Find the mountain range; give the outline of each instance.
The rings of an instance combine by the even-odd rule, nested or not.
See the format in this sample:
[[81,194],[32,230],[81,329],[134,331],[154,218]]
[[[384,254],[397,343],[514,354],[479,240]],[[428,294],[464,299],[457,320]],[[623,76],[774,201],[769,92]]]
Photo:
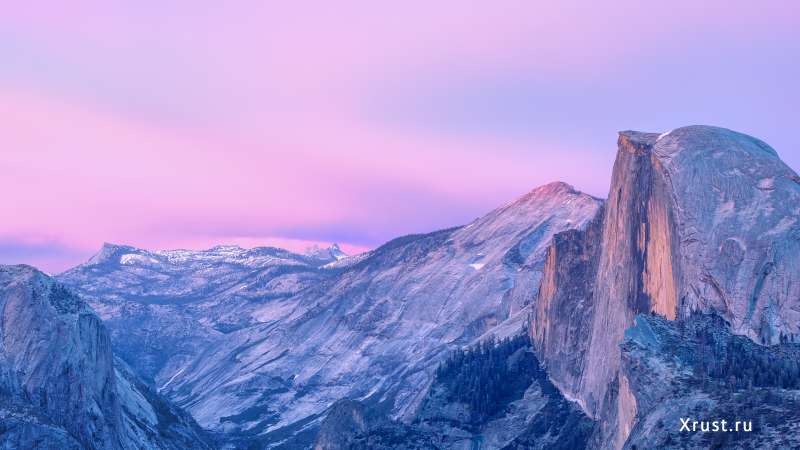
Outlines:
[[[447,449],[604,448],[790,448],[798,446],[800,367],[800,179],[767,144],[744,134],[709,126],[688,126],[662,134],[621,131],[608,199],[598,199],[559,182],[544,185],[468,224],[425,234],[402,236],[362,255],[345,255],[336,245],[299,254],[276,248],[217,247],[204,251],[152,251],[108,243],[90,260],[53,278],[24,265],[0,268],[0,398],[0,448]],[[749,418],[756,422],[754,431],[716,434],[678,432],[683,417]]]

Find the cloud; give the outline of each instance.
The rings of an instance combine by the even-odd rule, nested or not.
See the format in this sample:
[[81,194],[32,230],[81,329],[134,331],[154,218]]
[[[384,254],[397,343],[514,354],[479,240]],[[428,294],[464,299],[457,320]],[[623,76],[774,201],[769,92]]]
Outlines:
[[156,248],[204,247],[226,242],[338,242],[366,249],[398,235],[459,225],[544,183],[560,179],[600,197],[605,195],[615,150],[616,130],[632,128],[660,131],[695,122],[724,125],[754,134],[772,144],[791,165],[800,166],[793,120],[797,116],[799,63],[786,55],[798,54],[798,8],[787,2],[673,2],[655,5],[626,0],[610,7],[599,2],[404,2],[393,5],[358,0],[324,4],[251,2],[223,5],[214,2],[120,3],[77,1],[67,6],[18,3],[5,9],[0,21],[0,118],[4,131],[0,174],[2,235],[53,242],[87,256],[106,241]]
[[27,264],[54,273],[58,273],[75,265],[76,261],[80,261],[85,255],[80,249],[76,249],[57,241],[49,240],[32,240],[17,236],[1,236],[0,241],[0,264]]

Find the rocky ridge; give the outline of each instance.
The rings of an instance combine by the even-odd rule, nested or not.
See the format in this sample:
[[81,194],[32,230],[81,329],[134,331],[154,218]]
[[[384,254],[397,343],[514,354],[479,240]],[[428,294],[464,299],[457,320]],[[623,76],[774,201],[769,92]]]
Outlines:
[[[80,291],[105,317],[117,341],[131,340],[131,330],[149,330],[133,336],[137,346],[128,355],[137,353],[178,355],[157,364],[142,364],[145,358],[126,358],[132,365],[153,378],[160,391],[192,413],[204,427],[236,438],[237,442],[261,442],[266,446],[290,445],[296,439],[310,443],[327,408],[341,398],[368,399],[391,404],[390,417],[411,417],[422,399],[438,362],[448,351],[491,333],[500,337],[518,334],[527,322],[528,311],[538,284],[548,241],[560,231],[583,227],[603,203],[560,182],[541,187],[463,227],[426,234],[399,238],[367,254],[319,266],[253,267],[251,274],[224,264],[219,278],[232,280],[224,285],[216,279],[181,284],[188,290],[175,292],[166,269],[156,265],[132,268],[120,259],[132,249],[115,250],[100,266],[91,262],[66,273],[59,278]],[[158,304],[125,294],[130,286],[163,296]],[[236,316],[236,327],[220,328],[220,318]]]
[[154,449],[211,448],[202,431],[189,416],[156,395],[123,366],[115,363],[108,335],[102,322],[82,300],[63,286],[42,273],[28,266],[0,266],[0,400],[0,434],[3,448],[102,449]]

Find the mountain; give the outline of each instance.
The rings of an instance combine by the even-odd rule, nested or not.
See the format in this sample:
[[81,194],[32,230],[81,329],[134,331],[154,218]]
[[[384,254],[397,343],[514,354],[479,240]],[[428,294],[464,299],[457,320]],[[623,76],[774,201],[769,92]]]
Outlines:
[[[310,444],[328,407],[339,399],[348,398],[383,404],[392,418],[410,417],[423,399],[438,364],[448,351],[490,334],[501,338],[518,334],[526,324],[531,302],[537,289],[548,243],[557,232],[586,227],[603,203],[562,183],[551,183],[462,227],[398,238],[370,252],[322,266],[297,261],[303,257],[284,255],[279,265],[244,265],[225,260],[218,262],[204,252],[172,262],[167,255],[122,247],[104,249],[97,258],[61,276],[60,280],[80,291],[106,320],[122,350],[121,356],[140,372],[154,379],[159,391],[188,410],[203,427],[230,436],[236,442],[260,442],[268,446]],[[152,360],[165,353],[169,361],[148,361]],[[135,348],[126,349],[122,342],[131,342]]]
[[85,264],[61,274],[58,278],[81,294],[88,301],[110,329],[116,353],[152,384],[162,386],[169,382],[178,366],[228,333],[261,322],[260,316],[271,313],[265,303],[273,306],[320,280],[319,267],[334,261],[330,256],[302,255],[271,247],[244,249],[234,246],[220,246],[204,251],[177,250],[169,251],[148,251],[120,245],[105,244],[101,250]]
[[[108,244],[91,261],[59,276],[59,280],[79,292],[105,320],[120,357],[138,374],[222,440],[224,448],[422,449],[506,448],[795,448],[800,336],[800,179],[765,142],[718,127],[688,126],[665,133],[621,132],[607,202],[583,194],[563,183],[548,184],[464,226],[397,238],[374,250],[353,257],[318,248],[301,255],[277,249],[222,247],[200,252],[154,252]],[[752,433],[676,434],[682,417],[755,420]]]
[[346,258],[349,256],[339,248],[338,244],[335,243],[326,248],[322,248],[316,245],[311,247],[304,252],[304,255],[327,263],[332,263]]
[[62,285],[40,272],[28,266],[0,266],[0,371],[0,446],[4,448],[71,449],[210,449],[202,431],[188,415],[171,405],[148,388],[121,363],[114,360],[108,335],[102,322],[82,300]]
[[642,415],[640,401],[646,392],[638,391],[621,367],[623,336],[638,314],[653,314],[682,322],[694,312],[719,315],[733,333],[745,336],[760,344],[776,344],[800,331],[800,179],[768,145],[752,137],[717,127],[689,126],[661,134],[633,132],[620,133],[609,198],[602,217],[584,231],[567,232],[553,239],[530,328],[531,338],[552,379],[564,394],[580,403],[588,415],[602,423],[600,442],[621,449]]

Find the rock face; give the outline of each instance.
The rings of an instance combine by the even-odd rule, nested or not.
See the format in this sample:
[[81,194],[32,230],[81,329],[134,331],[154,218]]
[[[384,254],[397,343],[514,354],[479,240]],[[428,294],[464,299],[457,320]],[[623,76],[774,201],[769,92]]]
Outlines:
[[[530,305],[537,290],[547,246],[555,233],[584,228],[603,203],[560,182],[541,187],[463,227],[396,239],[371,252],[325,264],[299,264],[245,268],[229,263],[220,265],[223,282],[201,275],[217,273],[214,263],[199,273],[180,262],[170,265],[159,261],[159,254],[126,248],[104,249],[101,256],[59,278],[80,291],[109,323],[116,341],[128,340],[131,333],[145,354],[181,354],[169,361],[136,368],[154,379],[162,392],[192,413],[203,427],[237,437],[237,442],[258,442],[266,446],[289,445],[293,438],[310,444],[325,410],[338,399],[348,398],[388,404],[391,418],[411,417],[423,398],[439,360],[451,348],[466,345],[488,333],[502,337],[519,333],[527,322]],[[170,271],[185,271],[190,275],[175,291]],[[232,327],[221,327],[218,317],[231,317]],[[190,345],[173,330],[184,330]],[[164,330],[162,324],[185,324]],[[127,359],[135,368],[138,358]],[[210,260],[201,254],[191,258]],[[283,258],[295,261],[299,255]]]
[[347,399],[336,402],[328,411],[317,435],[314,446],[314,450],[343,450],[352,446],[355,437],[367,432],[374,427],[376,422],[382,421],[383,418],[373,419],[359,402]]
[[548,249],[539,292],[531,315],[532,325],[530,329],[531,337],[538,351],[539,356],[550,372],[558,374],[557,383],[562,392],[574,399],[587,356],[594,311],[593,295],[597,273],[597,264],[602,248],[601,241],[604,211],[601,207],[585,229],[566,231],[555,235]]
[[[622,132],[607,205],[598,226],[581,233],[558,235],[551,247],[536,310],[531,322],[531,336],[555,383],[603,425],[603,443],[621,448],[635,423],[638,403],[625,374],[619,371],[621,357],[619,345],[637,313],[654,313],[670,319],[685,318],[694,311],[715,312],[731,325],[732,330],[762,343],[776,344],[781,336],[797,334],[800,323],[800,224],[800,178],[780,160],[774,150],[757,139],[728,130],[704,126],[690,126],[662,134]],[[579,354],[573,358],[563,356],[574,348]],[[579,274],[575,279],[563,281],[567,274]],[[592,247],[599,240],[600,249]]]
[[674,297],[684,317],[692,310],[715,311],[730,323],[734,331],[766,344],[778,344],[780,335],[796,334],[800,329],[800,194],[800,177],[784,164],[773,149],[757,139],[727,130],[707,127],[689,127],[671,132],[657,140],[653,151],[664,168],[664,180],[669,185],[676,233],[672,241],[676,270],[673,275],[673,287],[665,287],[662,296],[667,303]]
[[0,266],[0,400],[0,448],[25,448],[152,449],[209,448],[191,419],[156,396],[122,367],[115,366],[109,338],[101,321],[82,300],[60,284],[29,266]]

